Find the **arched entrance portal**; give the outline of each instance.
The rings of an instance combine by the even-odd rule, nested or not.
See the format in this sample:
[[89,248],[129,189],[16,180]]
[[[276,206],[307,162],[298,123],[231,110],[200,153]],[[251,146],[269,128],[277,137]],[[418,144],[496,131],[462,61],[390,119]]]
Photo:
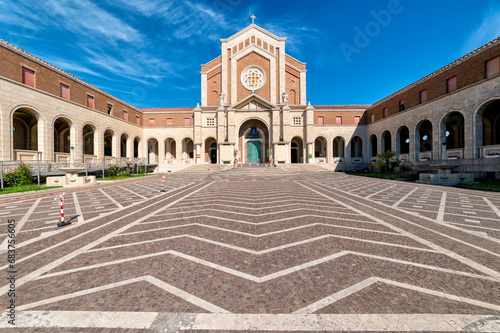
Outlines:
[[294,137],[291,141],[291,163],[302,163],[304,162],[303,155],[303,142],[301,138],[299,137]]
[[205,161],[209,163],[210,164],[217,164],[217,143],[215,139],[215,138],[210,137],[205,140]]
[[270,160],[267,148],[270,148],[269,131],[265,123],[260,120],[255,119],[251,119],[246,121],[240,126],[238,138],[238,148],[237,149],[241,151],[241,155],[242,163],[264,163]]

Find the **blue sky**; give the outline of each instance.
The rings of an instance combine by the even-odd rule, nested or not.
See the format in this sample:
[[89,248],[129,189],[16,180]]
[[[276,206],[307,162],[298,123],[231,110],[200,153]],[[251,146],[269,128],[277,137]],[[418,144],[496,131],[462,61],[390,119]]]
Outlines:
[[[83,0],[47,0],[43,1],[21,0],[0,0],[0,38],[5,40],[35,55],[137,107],[163,107],[194,106],[200,97],[200,66],[221,54],[219,38],[227,38],[251,23],[250,14],[257,17],[255,23],[281,37],[287,37],[287,54],[307,63],[307,94],[313,104],[372,104],[482,45],[500,36],[500,3],[496,0],[427,0],[285,1],[212,0],[208,1],[118,0],[101,1]],[[360,31],[368,37],[362,39]]]

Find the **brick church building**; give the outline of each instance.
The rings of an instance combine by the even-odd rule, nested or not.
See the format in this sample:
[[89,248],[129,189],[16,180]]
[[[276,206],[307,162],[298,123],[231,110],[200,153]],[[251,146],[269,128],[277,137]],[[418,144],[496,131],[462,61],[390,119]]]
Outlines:
[[[0,41],[0,106],[1,114],[0,159],[4,161],[16,160],[57,162],[72,161],[115,161],[119,159],[139,159],[157,167],[160,172],[174,171],[196,164],[264,163],[272,160],[277,163],[314,163],[332,170],[348,171],[367,168],[381,151],[394,150],[400,158],[422,168],[438,160],[449,159],[461,165],[461,170],[481,175],[494,175],[500,171],[500,39],[496,39],[372,105],[312,105],[307,102],[306,64],[286,54],[286,40],[252,23],[229,38],[221,39],[221,54],[201,66],[201,103],[195,107],[173,108],[137,108],[46,62],[4,41]],[[446,157],[441,148],[443,142],[447,143]]]

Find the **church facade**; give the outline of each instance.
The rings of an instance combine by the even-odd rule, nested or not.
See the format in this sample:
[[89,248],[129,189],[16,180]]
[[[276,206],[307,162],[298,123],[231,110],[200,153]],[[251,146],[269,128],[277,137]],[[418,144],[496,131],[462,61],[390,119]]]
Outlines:
[[[231,37],[221,40],[221,54],[201,67],[201,102],[195,107],[138,109],[6,42],[0,41],[0,76],[1,144],[0,159],[4,161],[95,161],[139,158],[157,166],[160,172],[172,171],[196,164],[275,163],[314,163],[333,170],[347,171],[368,168],[379,152],[394,150],[400,159],[422,167],[437,160],[452,159],[468,172],[498,174],[500,161],[500,39],[496,40],[465,56],[372,105],[311,105],[307,99],[307,64],[286,54],[286,38],[277,36],[253,23]],[[447,150],[441,149],[444,142]]]

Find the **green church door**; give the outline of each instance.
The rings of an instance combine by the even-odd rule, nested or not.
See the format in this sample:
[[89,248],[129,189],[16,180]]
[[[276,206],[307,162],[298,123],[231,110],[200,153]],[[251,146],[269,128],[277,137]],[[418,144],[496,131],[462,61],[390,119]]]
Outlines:
[[248,141],[247,144],[247,163],[259,163],[261,158],[261,143],[258,141]]

